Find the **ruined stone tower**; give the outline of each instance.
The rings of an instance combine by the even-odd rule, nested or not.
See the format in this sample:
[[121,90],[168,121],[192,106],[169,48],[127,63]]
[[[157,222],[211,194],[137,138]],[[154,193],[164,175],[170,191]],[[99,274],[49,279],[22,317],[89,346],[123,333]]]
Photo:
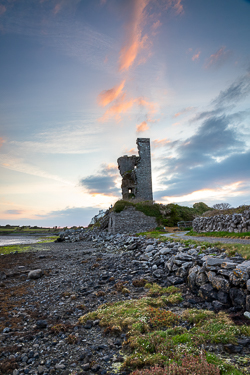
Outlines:
[[150,138],[137,138],[137,144],[139,156],[134,155],[130,156],[125,155],[121,157],[117,160],[120,173],[122,177],[122,198],[126,200],[129,199],[135,199],[144,201],[147,200],[153,201],[152,187],[151,166],[150,142]]

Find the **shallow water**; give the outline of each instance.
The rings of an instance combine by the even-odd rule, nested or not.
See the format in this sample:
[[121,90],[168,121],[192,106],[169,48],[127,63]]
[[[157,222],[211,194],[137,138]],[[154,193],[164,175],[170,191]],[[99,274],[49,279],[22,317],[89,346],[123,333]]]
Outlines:
[[25,244],[30,244],[37,243],[38,241],[38,237],[26,236],[0,236],[0,246],[14,245]]

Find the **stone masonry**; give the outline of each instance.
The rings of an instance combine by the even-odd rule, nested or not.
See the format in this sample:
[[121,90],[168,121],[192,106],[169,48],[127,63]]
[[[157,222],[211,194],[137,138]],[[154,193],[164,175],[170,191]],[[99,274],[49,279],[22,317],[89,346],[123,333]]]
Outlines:
[[125,155],[121,157],[117,160],[120,173],[122,177],[122,198],[126,200],[131,199],[135,199],[143,201],[152,201],[153,199],[152,187],[151,166],[150,139],[148,138],[137,138],[136,144],[138,148],[139,156],[134,155],[130,156]]
[[124,210],[119,213],[111,212],[109,216],[108,232],[113,234],[120,233],[137,233],[146,231],[154,229],[157,225],[156,218],[147,216],[143,213],[135,210],[135,207],[128,206]]
[[232,233],[232,232],[237,233],[244,233],[250,231],[250,210],[246,210],[241,214],[220,215],[216,215],[212,217],[198,217],[193,220],[193,230],[199,233],[202,232],[225,231]]

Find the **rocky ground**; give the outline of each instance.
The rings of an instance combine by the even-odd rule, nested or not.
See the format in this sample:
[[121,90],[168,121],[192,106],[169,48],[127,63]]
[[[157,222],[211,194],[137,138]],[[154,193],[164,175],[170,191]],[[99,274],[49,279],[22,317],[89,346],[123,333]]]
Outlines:
[[[134,286],[133,281],[144,278],[151,282],[156,282],[164,287],[173,284],[180,286],[184,300],[177,306],[170,307],[171,310],[179,314],[186,308],[192,307],[213,309],[215,306],[192,293],[181,277],[173,276],[164,270],[162,263],[164,257],[169,255],[166,249],[167,244],[161,244],[156,240],[143,237],[113,236],[106,238],[94,238],[90,241],[35,244],[30,252],[5,255],[0,258],[0,374],[22,375],[27,374],[82,374],[126,374],[130,372],[116,370],[124,360],[121,353],[122,344],[126,337],[125,333],[114,336],[105,334],[98,321],[89,321],[83,326],[77,319],[88,312],[96,310],[102,304],[113,301],[142,298],[147,292],[146,288]],[[246,339],[228,348],[219,345],[205,348],[209,350],[227,354],[234,362],[233,355],[249,358],[250,348],[250,339]],[[186,250],[186,259],[179,261],[182,265],[190,260],[193,254],[197,258],[199,249],[183,249],[180,244],[175,244],[175,248],[169,243],[171,251],[182,253]],[[249,320],[243,316],[240,309],[231,308],[230,314],[236,322],[248,324]],[[213,254],[218,250],[209,248],[204,255]],[[122,282],[126,289],[119,288]],[[40,270],[36,274],[29,271]],[[246,359],[243,366],[249,365]],[[243,260],[236,259],[238,263]]]

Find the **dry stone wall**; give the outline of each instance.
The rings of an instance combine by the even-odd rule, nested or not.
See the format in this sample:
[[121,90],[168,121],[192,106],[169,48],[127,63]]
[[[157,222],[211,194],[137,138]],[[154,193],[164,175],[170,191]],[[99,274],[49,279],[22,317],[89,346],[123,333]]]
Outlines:
[[250,231],[250,210],[246,210],[241,214],[222,215],[218,215],[211,217],[198,217],[193,220],[193,230],[198,233],[202,232],[225,231],[232,233],[232,232],[237,233],[244,233]]
[[119,213],[111,212],[109,215],[109,219],[108,232],[113,234],[120,233],[137,233],[147,231],[155,228],[157,225],[156,218],[147,216],[143,213],[135,210],[135,207],[131,207],[129,206]]

